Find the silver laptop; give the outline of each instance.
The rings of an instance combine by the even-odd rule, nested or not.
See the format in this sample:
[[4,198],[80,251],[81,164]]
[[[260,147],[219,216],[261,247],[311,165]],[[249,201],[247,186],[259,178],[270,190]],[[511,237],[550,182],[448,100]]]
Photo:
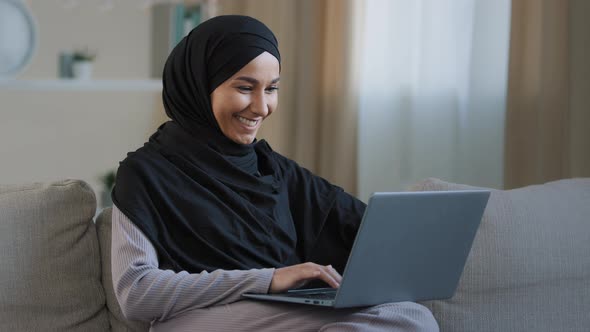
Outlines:
[[474,191],[401,192],[387,193],[375,193],[370,198],[344,271],[339,289],[327,288],[292,290],[285,293],[273,294],[260,294],[246,293],[242,296],[253,299],[297,303],[338,308],[368,306],[401,301],[418,301],[451,298],[454,294],[489,197],[490,191]]

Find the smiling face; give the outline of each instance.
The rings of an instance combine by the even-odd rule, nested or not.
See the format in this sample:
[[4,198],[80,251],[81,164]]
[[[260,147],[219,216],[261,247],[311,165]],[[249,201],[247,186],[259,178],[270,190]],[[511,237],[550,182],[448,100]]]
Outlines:
[[215,118],[224,135],[238,144],[249,144],[253,142],[264,119],[274,112],[278,104],[279,62],[274,56],[267,52],[263,52],[231,77],[216,88],[211,94],[211,103]]

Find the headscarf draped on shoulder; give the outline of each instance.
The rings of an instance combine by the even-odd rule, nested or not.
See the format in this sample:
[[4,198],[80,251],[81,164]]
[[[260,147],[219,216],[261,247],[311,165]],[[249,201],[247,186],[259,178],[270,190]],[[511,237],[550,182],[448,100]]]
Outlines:
[[264,140],[244,145],[236,143],[224,136],[215,119],[211,106],[210,94],[221,84],[264,51],[280,59],[277,40],[271,31],[262,23],[250,17],[233,15],[215,17],[199,25],[173,49],[165,65],[163,76],[163,100],[166,113],[172,120],[163,124],[139,150],[129,153],[118,169],[116,183],[112,193],[113,202],[148,238],[158,253],[160,268],[196,273],[204,270],[278,267],[294,264],[308,259],[340,189],[300,167],[294,162],[274,152]]

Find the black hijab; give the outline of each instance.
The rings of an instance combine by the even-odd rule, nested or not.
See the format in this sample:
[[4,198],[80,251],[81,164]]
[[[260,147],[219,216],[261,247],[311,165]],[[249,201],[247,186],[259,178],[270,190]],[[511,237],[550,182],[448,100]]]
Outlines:
[[112,195],[114,204],[148,237],[158,254],[161,268],[179,271],[198,272],[219,269],[243,269],[286,266],[308,260],[340,189],[300,167],[294,162],[274,152],[264,140],[244,145],[235,143],[223,135],[212,112],[210,94],[222,83],[259,55],[266,51],[280,60],[277,41],[272,32],[262,23],[252,18],[243,16],[219,16],[206,21],[197,27],[174,48],[165,65],[163,76],[163,99],[166,113],[173,120],[163,124],[142,148],[130,153],[120,164]]

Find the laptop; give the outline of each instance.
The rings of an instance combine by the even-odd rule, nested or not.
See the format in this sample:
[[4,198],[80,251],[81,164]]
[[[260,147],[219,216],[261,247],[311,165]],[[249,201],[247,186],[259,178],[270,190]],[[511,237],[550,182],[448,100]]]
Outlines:
[[374,193],[370,198],[358,231],[338,289],[328,288],[298,289],[276,294],[262,294],[246,293],[242,295],[250,299],[285,302],[339,308],[370,306],[385,303],[407,301],[419,301],[451,298],[455,292],[491,191],[479,190],[466,191],[406,192]]

